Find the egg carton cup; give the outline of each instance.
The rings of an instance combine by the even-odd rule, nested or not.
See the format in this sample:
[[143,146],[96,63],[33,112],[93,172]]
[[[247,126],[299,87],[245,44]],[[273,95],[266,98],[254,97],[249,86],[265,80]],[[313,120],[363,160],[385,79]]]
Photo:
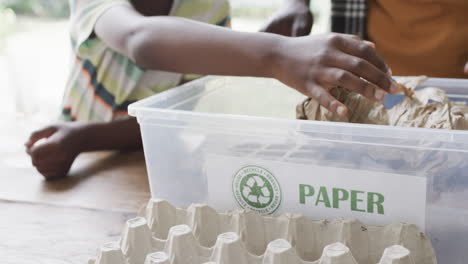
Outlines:
[[193,204],[188,209],[177,208],[162,200],[151,199],[136,218],[128,220],[119,241],[106,243],[100,249],[96,260],[89,260],[89,264],[205,264],[213,263],[232,264],[391,264],[436,264],[437,260],[430,241],[414,224],[398,223],[383,226],[367,226],[354,219],[313,220],[297,214],[284,214],[280,216],[262,216],[249,210],[236,210],[221,213],[204,204]]

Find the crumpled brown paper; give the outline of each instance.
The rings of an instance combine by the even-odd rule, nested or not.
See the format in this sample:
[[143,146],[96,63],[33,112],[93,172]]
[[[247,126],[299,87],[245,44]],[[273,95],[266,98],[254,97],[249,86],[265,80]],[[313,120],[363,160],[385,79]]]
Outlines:
[[398,82],[407,89],[404,93],[412,97],[407,97],[400,103],[390,109],[386,109],[383,104],[371,101],[359,94],[351,92],[341,87],[337,87],[330,90],[330,93],[348,108],[347,116],[341,117],[336,114],[329,111],[315,100],[310,98],[298,105],[296,111],[298,119],[343,122],[369,124],[387,125],[409,127],[431,128],[465,130],[468,130],[468,106],[461,102],[454,102],[449,100],[443,90],[438,88],[430,87],[415,91],[416,87],[428,78],[424,76],[399,78]]

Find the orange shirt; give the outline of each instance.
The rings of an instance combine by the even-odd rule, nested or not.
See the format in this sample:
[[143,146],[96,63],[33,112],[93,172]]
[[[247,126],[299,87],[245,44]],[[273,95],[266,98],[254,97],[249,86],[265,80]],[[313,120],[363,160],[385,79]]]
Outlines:
[[368,34],[371,41],[375,42],[377,50],[385,59],[392,69],[394,75],[426,75],[434,77],[467,78],[463,73],[463,68],[468,59],[468,0],[368,0],[369,5],[368,24]]

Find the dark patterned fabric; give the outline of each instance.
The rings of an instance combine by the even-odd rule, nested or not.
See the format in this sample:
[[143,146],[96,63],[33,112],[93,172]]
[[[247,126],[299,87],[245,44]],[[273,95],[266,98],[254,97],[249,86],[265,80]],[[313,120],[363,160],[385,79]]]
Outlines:
[[331,18],[332,30],[333,32],[351,34],[357,35],[365,39],[366,39],[367,35],[367,0],[332,0],[332,11]]

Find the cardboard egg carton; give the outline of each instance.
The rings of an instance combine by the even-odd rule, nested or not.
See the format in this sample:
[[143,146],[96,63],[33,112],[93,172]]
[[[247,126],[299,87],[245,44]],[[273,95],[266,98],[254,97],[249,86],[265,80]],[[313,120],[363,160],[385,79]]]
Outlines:
[[383,226],[366,226],[356,220],[346,219],[338,219],[333,221],[321,220],[312,220],[297,214],[285,214],[277,217],[260,215],[252,211],[238,210],[220,213],[205,205],[195,204],[186,209],[177,208],[162,200],[151,200],[136,218],[127,221],[120,241],[108,243],[102,246],[96,260],[91,260],[90,264],[205,264],[213,263],[238,264],[356,264],[436,264],[437,260],[430,241],[415,225],[400,223]]

